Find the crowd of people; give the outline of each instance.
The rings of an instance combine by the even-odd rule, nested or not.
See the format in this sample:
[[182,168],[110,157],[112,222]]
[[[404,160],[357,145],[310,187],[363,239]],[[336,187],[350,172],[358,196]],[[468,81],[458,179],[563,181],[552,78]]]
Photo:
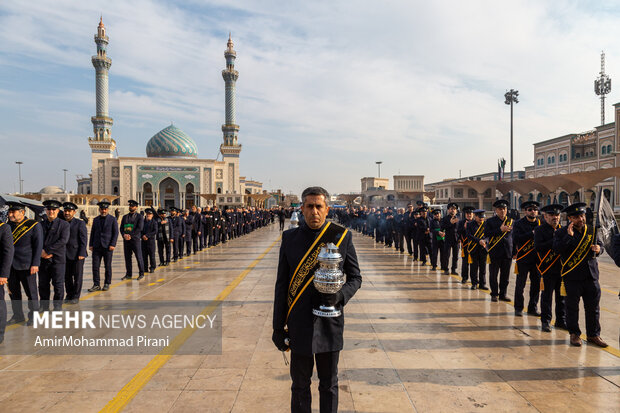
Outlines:
[[[21,323],[32,325],[34,311],[62,310],[63,304],[77,304],[82,291],[84,263],[87,256],[91,253],[93,285],[88,292],[107,291],[112,281],[112,259],[120,233],[122,237],[126,271],[122,280],[133,279],[132,262],[134,256],[139,270],[137,280],[143,279],[146,271],[153,273],[157,266],[164,266],[207,248],[250,233],[255,230],[273,223],[276,216],[284,218],[287,212],[281,208],[267,209],[252,207],[226,207],[221,210],[217,206],[201,208],[195,205],[188,209],[170,208],[146,208],[138,213],[138,202],[129,200],[129,213],[123,216],[119,224],[116,218],[109,213],[110,203],[98,202],[99,215],[92,220],[92,226],[89,235],[86,220],[75,217],[78,207],[75,203],[49,200],[44,202],[45,213],[32,219],[27,218],[27,206],[19,202],[8,202],[8,223],[0,222],[0,343],[4,338],[5,325]],[[4,284],[8,284],[13,315],[7,323],[7,309],[4,297]],[[22,303],[22,288],[28,300],[28,313],[26,318]],[[103,286],[101,286],[100,272],[101,260],[105,269]]]
[[[491,302],[512,301],[508,294],[509,278],[513,261],[516,280],[514,291],[515,316],[523,316],[523,311],[532,316],[540,316],[542,332],[550,332],[552,327],[569,330],[571,346],[582,346],[579,322],[579,302],[583,299],[585,314],[587,341],[601,347],[608,346],[600,337],[599,304],[601,293],[597,258],[604,251],[602,243],[596,236],[594,225],[587,222],[587,209],[585,203],[576,203],[567,207],[557,204],[542,206],[536,201],[525,201],[520,206],[524,215],[519,218],[509,212],[509,202],[500,198],[493,205],[493,216],[487,218],[487,211],[466,206],[460,209],[458,203],[448,203],[445,217],[440,209],[429,210],[428,206],[420,201],[416,206],[408,203],[407,208],[373,208],[363,207],[339,209],[334,213],[336,219],[342,224],[372,238],[377,242],[411,256],[414,262],[460,277],[463,284],[471,283],[471,289],[490,291]],[[620,235],[616,235],[613,260],[620,266]],[[528,279],[530,284],[527,308],[525,304],[524,291]],[[560,225],[561,213],[566,213],[567,225]],[[457,272],[459,257],[461,261],[460,274]]]

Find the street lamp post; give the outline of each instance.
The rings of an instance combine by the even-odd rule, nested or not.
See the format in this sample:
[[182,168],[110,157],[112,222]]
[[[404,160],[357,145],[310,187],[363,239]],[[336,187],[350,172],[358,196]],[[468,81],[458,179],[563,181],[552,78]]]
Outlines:
[[380,172],[380,167],[383,162],[381,161],[376,161],[376,163],[378,166],[378,175],[379,179],[381,177]]
[[66,194],[67,192],[67,187],[66,178],[66,174],[68,170],[69,169],[63,169],[64,175],[64,182],[63,189]]
[[14,163],[18,164],[19,176],[19,182],[20,194],[23,194],[23,183],[21,175],[21,165],[24,163],[21,161],[17,161]]
[[[505,104],[510,105],[510,179],[511,183],[514,179],[513,173],[513,104],[519,103],[518,99],[519,93],[517,90],[512,89],[505,93]],[[511,191],[511,205],[514,209],[514,203],[512,199],[514,195],[513,191]]]

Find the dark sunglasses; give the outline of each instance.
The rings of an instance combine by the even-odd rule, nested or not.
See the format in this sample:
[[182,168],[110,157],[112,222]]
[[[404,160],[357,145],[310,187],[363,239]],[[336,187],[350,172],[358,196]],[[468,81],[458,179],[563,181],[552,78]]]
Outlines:
[[529,212],[534,211],[538,211],[538,208],[528,208],[525,210]]

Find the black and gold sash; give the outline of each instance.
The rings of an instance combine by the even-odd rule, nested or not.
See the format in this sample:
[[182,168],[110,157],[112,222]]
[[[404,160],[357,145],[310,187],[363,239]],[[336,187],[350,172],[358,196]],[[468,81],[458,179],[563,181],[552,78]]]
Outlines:
[[[527,240],[517,251],[516,261],[520,260],[532,252],[534,248],[534,238]],[[538,218],[536,227],[540,225],[540,221]]]
[[[488,250],[490,252],[506,235],[509,231],[504,231],[501,235],[492,237],[489,241],[489,245]],[[512,219],[506,217],[503,222],[502,225],[509,226],[513,225],[512,224]]]
[[15,245],[19,240],[22,237],[39,223],[36,220],[26,219],[14,228],[12,232],[13,238],[13,244]]
[[539,265],[538,263],[537,267],[541,276],[543,276],[557,261],[560,257],[560,255],[552,249],[549,250],[542,259],[538,253]]
[[[474,234],[475,239],[476,238],[483,238],[484,236],[484,230],[485,222],[482,222]],[[472,240],[471,239],[468,244],[468,253],[470,253],[480,244]]]
[[314,278],[314,269],[317,265],[317,258],[322,248],[331,242],[339,246],[345,237],[348,230],[341,226],[329,221],[306,252],[304,256],[300,261],[290,281],[287,298],[288,310],[287,321],[293,307]]
[[561,262],[562,266],[561,273],[562,277],[570,272],[576,268],[585,258],[591,250],[591,246],[593,245],[594,238],[594,232],[592,228],[585,225],[584,231],[580,241],[576,248],[572,252],[567,260]]

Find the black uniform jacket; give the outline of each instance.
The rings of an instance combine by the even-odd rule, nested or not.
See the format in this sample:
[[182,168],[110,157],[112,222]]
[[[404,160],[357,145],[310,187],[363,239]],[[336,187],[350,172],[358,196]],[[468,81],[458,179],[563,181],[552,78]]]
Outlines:
[[66,245],[69,239],[70,233],[70,224],[63,219],[57,218],[50,222],[46,220],[41,223],[44,234],[44,240],[42,249],[47,253],[53,255],[50,259],[53,264],[62,264],[66,262]]
[[[513,240],[515,245],[514,250],[515,254],[527,242],[534,239],[534,230],[539,226],[540,218],[536,218],[533,222],[530,222],[527,217],[523,217],[514,223],[513,228]],[[519,264],[534,264],[537,262],[535,251],[532,251],[518,261]]]
[[69,260],[78,260],[78,256],[87,257],[87,245],[88,241],[86,223],[82,220],[74,217],[69,223],[70,231],[69,238],[66,249],[66,258]]
[[[499,243],[489,250],[489,255],[492,259],[490,260],[512,258],[513,252],[513,235],[512,231],[508,231],[503,237]],[[500,229],[503,224],[503,220],[500,220],[497,216],[493,216],[485,221],[485,235],[489,240],[487,248],[491,248],[490,241],[492,237],[500,237],[505,233]]]
[[8,278],[9,276],[13,258],[14,250],[13,239],[10,227],[8,224],[0,224],[0,278]]
[[[553,245],[554,250],[560,253],[562,262],[566,262],[579,243],[583,234],[574,230],[574,235],[570,236],[567,231],[567,227],[563,227],[555,231]],[[575,281],[586,280],[589,276],[595,280],[599,280],[599,272],[597,260],[597,254],[590,250],[582,261],[578,264],[576,268],[564,275],[563,279],[570,280],[577,280]],[[599,255],[603,253],[604,249],[601,241],[597,239],[593,243],[601,247]]]
[[89,246],[98,249],[107,249],[111,246],[115,247],[117,241],[119,230],[116,218],[108,214],[105,217],[100,215],[94,218],[90,235]]
[[[553,247],[554,233],[555,229],[544,221],[541,221],[541,225],[534,230],[534,247],[537,261],[540,265],[540,260],[546,257],[546,256]],[[559,258],[545,273],[542,277],[548,278],[555,276],[559,276],[561,267]]]
[[165,224],[161,218],[157,218],[157,225],[158,223],[157,230],[158,234],[157,237],[158,241],[168,243],[170,239],[173,239],[175,235],[174,232],[174,228],[172,220],[171,217],[165,218]]
[[144,220],[142,232],[142,235],[147,237],[148,242],[149,241],[155,241],[156,238],[158,233],[158,224],[157,219],[153,218],[149,220],[145,219]]
[[455,223],[451,223],[452,216],[448,215],[442,217],[440,223],[441,229],[445,234],[445,240],[448,245],[453,245],[458,244],[459,240],[458,230],[458,226],[459,222]]
[[[33,228],[19,238],[19,239],[14,245],[14,252],[12,266],[15,270],[26,270],[33,266],[40,267],[40,262],[43,243],[43,231],[40,223],[36,223]],[[11,230],[14,230],[18,225],[22,224],[30,226],[34,221],[24,223],[24,220],[18,224],[11,222],[10,223]]]
[[135,212],[136,213],[128,213],[122,217],[120,226],[122,234],[131,236],[131,240],[136,241],[140,241],[141,239],[144,221],[144,218],[139,213]]
[[[343,348],[344,313],[339,317],[329,318],[314,316],[312,312],[313,305],[318,307],[320,295],[311,282],[294,305],[287,322],[286,318],[288,310],[287,299],[289,285],[293,274],[299,263],[320,232],[322,228],[316,231],[311,230],[304,222],[298,227],[284,231],[280,251],[276,285],[275,291],[273,325],[274,329],[283,329],[287,324],[291,341],[290,346],[293,352],[309,355],[315,353],[338,351]],[[339,251],[343,258],[342,269],[346,276],[346,281],[341,290],[344,301],[336,306],[343,311],[343,307],[361,286],[362,280],[351,233],[348,231],[339,247]],[[314,274],[315,268],[309,273]]]

